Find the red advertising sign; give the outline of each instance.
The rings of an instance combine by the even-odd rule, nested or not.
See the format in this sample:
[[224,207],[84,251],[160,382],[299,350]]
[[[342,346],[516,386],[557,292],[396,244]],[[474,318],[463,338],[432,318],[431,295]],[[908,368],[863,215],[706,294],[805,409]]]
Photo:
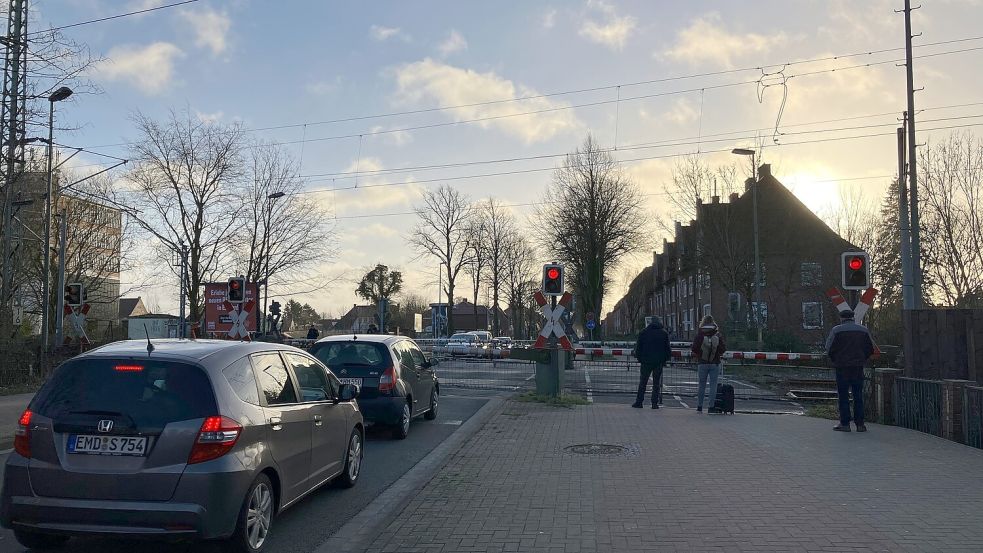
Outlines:
[[[204,334],[209,337],[216,335],[221,338],[225,337],[232,328],[233,322],[226,304],[228,289],[228,282],[205,284],[205,323]],[[258,306],[259,288],[258,284],[247,283],[245,289],[245,302],[254,301]],[[247,330],[254,332],[258,330],[258,308],[254,308],[249,314],[245,322]]]

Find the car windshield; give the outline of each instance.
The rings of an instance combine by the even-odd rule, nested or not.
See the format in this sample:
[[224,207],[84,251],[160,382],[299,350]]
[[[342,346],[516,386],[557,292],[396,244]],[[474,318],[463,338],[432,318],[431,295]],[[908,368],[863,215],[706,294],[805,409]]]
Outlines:
[[343,341],[337,342],[322,342],[314,345],[310,351],[314,356],[330,368],[343,366],[382,367],[385,363],[387,356],[385,345],[378,343]]
[[209,379],[199,367],[182,363],[141,360],[84,359],[64,363],[39,392],[33,403],[33,411],[57,421],[72,415],[94,415],[103,414],[124,416],[140,429],[161,428],[171,422],[201,418],[217,414],[216,402]]

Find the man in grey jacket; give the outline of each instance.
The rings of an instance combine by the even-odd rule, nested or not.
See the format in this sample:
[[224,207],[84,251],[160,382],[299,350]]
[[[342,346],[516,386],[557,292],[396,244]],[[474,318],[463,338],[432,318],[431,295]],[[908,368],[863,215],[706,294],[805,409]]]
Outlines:
[[855,322],[853,310],[845,310],[840,313],[842,323],[833,328],[826,342],[826,352],[836,370],[836,377],[840,419],[840,424],[834,430],[849,433],[851,417],[849,399],[849,394],[852,390],[854,405],[853,420],[859,432],[865,432],[863,395],[864,377],[864,367],[874,351],[874,344],[869,331],[866,327]]

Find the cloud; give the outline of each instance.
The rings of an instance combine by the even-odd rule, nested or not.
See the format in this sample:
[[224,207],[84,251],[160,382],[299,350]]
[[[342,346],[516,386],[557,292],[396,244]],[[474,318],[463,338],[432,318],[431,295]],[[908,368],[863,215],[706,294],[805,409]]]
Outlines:
[[388,142],[396,146],[403,146],[413,141],[413,136],[409,131],[387,129],[386,127],[380,125],[369,128],[371,133],[380,133],[384,131],[389,131],[379,135],[385,138]]
[[[538,98],[517,102],[497,102],[504,99],[524,97],[538,95],[537,91],[499,76],[493,72],[479,73],[473,70],[460,68],[427,58],[420,61],[403,65],[395,70],[397,89],[394,99],[397,103],[407,104],[434,103],[441,107],[457,106],[492,101],[497,101],[487,105],[460,107],[448,112],[455,121],[494,117],[499,118],[476,123],[483,128],[496,128],[521,139],[527,144],[547,140],[561,133],[579,128],[581,124],[570,109],[563,109],[570,104],[545,98]],[[521,116],[505,117],[510,115],[541,110],[558,110]]]
[[602,20],[586,17],[583,22],[579,31],[580,35],[595,43],[603,45],[613,50],[622,50],[629,37],[636,27],[637,19],[631,16],[618,16],[614,7],[600,0],[590,0],[587,5],[589,10],[602,15]]
[[196,34],[195,44],[200,47],[208,47],[214,56],[221,54],[227,50],[227,36],[231,26],[231,20],[228,15],[208,8],[196,10],[185,10],[180,13],[181,17],[187,21]]
[[176,45],[166,42],[156,42],[144,47],[125,45],[112,48],[107,55],[107,59],[97,64],[95,71],[101,78],[108,80],[122,80],[136,87],[146,94],[151,95],[159,94],[171,84],[174,74],[174,59],[184,57],[184,53]]
[[209,113],[201,112],[196,110],[195,113],[196,117],[201,121],[205,123],[216,123],[222,120],[224,116],[224,112],[220,111]]
[[694,102],[686,98],[678,98],[672,103],[672,108],[663,115],[664,118],[680,125],[684,125],[696,121],[700,115],[700,111]]
[[387,41],[391,38],[398,38],[404,41],[409,41],[410,37],[399,28],[394,28],[375,25],[371,25],[369,33],[370,37],[374,40],[381,42]]
[[132,0],[127,4],[127,8],[125,11],[129,12],[146,10],[160,7],[166,3],[166,0]]
[[544,15],[542,21],[542,26],[547,29],[551,29],[555,26],[555,22],[557,14],[558,13],[556,9],[549,9]]
[[676,44],[662,54],[669,59],[687,62],[694,65],[706,63],[726,68],[733,68],[735,59],[747,57],[756,54],[765,54],[788,43],[788,36],[782,32],[771,35],[764,35],[755,33],[739,34],[730,32],[722,27],[720,14],[712,13],[694,20],[691,25],[678,32]]
[[[355,178],[338,179],[334,182],[315,186],[317,188],[335,188],[339,190],[320,193],[322,199],[332,204],[334,212],[340,217],[369,213],[378,213],[381,208],[394,209],[398,207],[409,208],[421,195],[422,187],[414,183],[413,177],[402,173],[378,175],[374,173],[386,169],[380,159],[373,157],[362,157],[359,161],[354,160],[344,169],[344,173],[353,173],[358,169],[358,188],[351,189],[355,184]],[[403,183],[390,186],[379,186],[391,183]]]
[[465,38],[456,30],[452,30],[447,39],[438,46],[438,49],[443,57],[446,57],[453,53],[468,49],[468,44]]
[[334,92],[339,89],[342,82],[341,76],[338,76],[333,79],[329,80],[322,79],[308,84],[306,86],[306,91],[313,95],[323,96]]

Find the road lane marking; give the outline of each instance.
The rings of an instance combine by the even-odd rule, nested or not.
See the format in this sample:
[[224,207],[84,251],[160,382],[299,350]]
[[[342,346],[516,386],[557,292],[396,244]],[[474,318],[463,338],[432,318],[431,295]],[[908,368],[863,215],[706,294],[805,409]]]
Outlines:
[[688,404],[683,401],[679,395],[673,395],[673,396],[683,407],[688,409],[689,408]]
[[452,425],[459,426],[463,424],[463,420],[451,420],[447,421],[443,421],[439,424],[449,425]]

